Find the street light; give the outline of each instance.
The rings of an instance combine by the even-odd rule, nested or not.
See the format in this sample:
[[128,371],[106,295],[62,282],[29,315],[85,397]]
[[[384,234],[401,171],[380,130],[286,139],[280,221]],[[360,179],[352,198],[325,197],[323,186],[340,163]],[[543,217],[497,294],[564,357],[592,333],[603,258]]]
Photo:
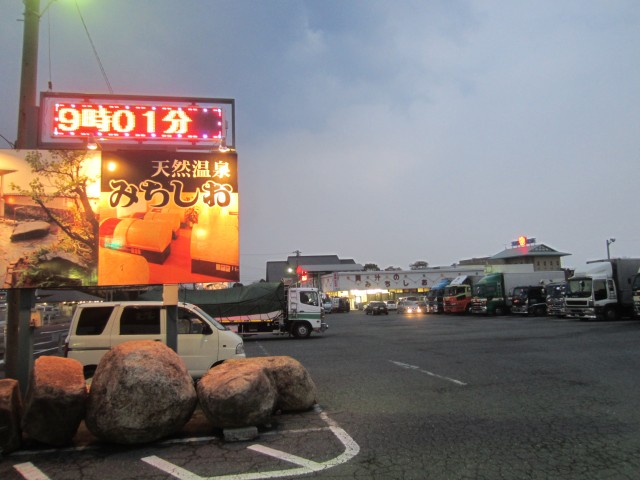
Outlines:
[[616,240],[615,238],[611,238],[606,240],[607,256],[608,261],[610,258],[610,244],[614,243]]

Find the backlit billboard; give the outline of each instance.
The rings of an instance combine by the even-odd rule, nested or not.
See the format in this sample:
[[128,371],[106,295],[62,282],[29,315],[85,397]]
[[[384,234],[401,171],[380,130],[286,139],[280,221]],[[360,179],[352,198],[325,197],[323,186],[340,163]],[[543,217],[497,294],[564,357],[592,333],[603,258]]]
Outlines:
[[5,288],[139,285],[177,283],[208,283],[239,280],[239,243],[237,159],[235,152],[222,153],[147,151],[90,152],[79,150],[28,151],[0,150],[0,266]]

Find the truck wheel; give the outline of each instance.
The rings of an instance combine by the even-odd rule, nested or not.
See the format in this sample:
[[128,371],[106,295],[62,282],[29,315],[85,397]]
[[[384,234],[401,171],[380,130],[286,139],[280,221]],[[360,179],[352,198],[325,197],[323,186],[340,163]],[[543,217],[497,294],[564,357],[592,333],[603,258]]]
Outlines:
[[544,307],[536,307],[534,310],[533,315],[537,317],[544,316],[545,316],[545,311]]
[[604,319],[607,321],[613,321],[617,320],[618,314],[617,316],[617,312],[615,308],[607,308],[604,313]]
[[311,333],[311,329],[309,325],[307,323],[303,322],[298,322],[294,325],[293,329],[293,333],[294,337],[299,338],[307,338],[309,337]]
[[504,315],[505,312],[504,311],[503,307],[496,307],[495,310],[495,315],[498,316]]

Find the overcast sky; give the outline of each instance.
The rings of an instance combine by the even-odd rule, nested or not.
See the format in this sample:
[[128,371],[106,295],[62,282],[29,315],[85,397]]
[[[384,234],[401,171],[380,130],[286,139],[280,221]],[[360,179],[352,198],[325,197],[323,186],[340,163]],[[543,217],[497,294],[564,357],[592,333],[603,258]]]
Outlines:
[[[265,261],[282,260],[297,249],[304,255],[336,254],[359,262],[406,268],[419,259],[436,266],[500,252],[521,234],[536,238],[538,242],[573,255],[563,258],[563,266],[579,266],[588,260],[606,257],[606,238],[616,237],[611,256],[640,256],[640,226],[637,202],[640,180],[640,3],[636,0],[514,1],[335,1],[77,0],[114,93],[235,98],[240,195],[241,281],[248,282],[265,277]],[[46,91],[50,79],[56,92],[109,93],[73,0],[54,0],[40,21],[39,90]],[[12,141],[16,138],[23,22],[22,0],[3,0],[0,6],[0,78],[0,134]]]

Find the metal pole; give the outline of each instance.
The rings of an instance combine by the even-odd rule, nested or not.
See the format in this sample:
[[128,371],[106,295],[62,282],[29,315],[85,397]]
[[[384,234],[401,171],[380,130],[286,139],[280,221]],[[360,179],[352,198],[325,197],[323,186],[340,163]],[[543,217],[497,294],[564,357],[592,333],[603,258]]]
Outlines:
[[20,307],[19,318],[19,337],[18,360],[17,379],[20,385],[21,393],[25,398],[31,371],[33,367],[34,360],[33,355],[34,348],[33,329],[31,323],[31,310],[35,304],[35,289],[31,288],[18,289]]
[[24,0],[25,7],[24,16],[23,47],[18,122],[18,133],[15,147],[18,149],[37,148],[37,78],[40,8],[40,0]]

